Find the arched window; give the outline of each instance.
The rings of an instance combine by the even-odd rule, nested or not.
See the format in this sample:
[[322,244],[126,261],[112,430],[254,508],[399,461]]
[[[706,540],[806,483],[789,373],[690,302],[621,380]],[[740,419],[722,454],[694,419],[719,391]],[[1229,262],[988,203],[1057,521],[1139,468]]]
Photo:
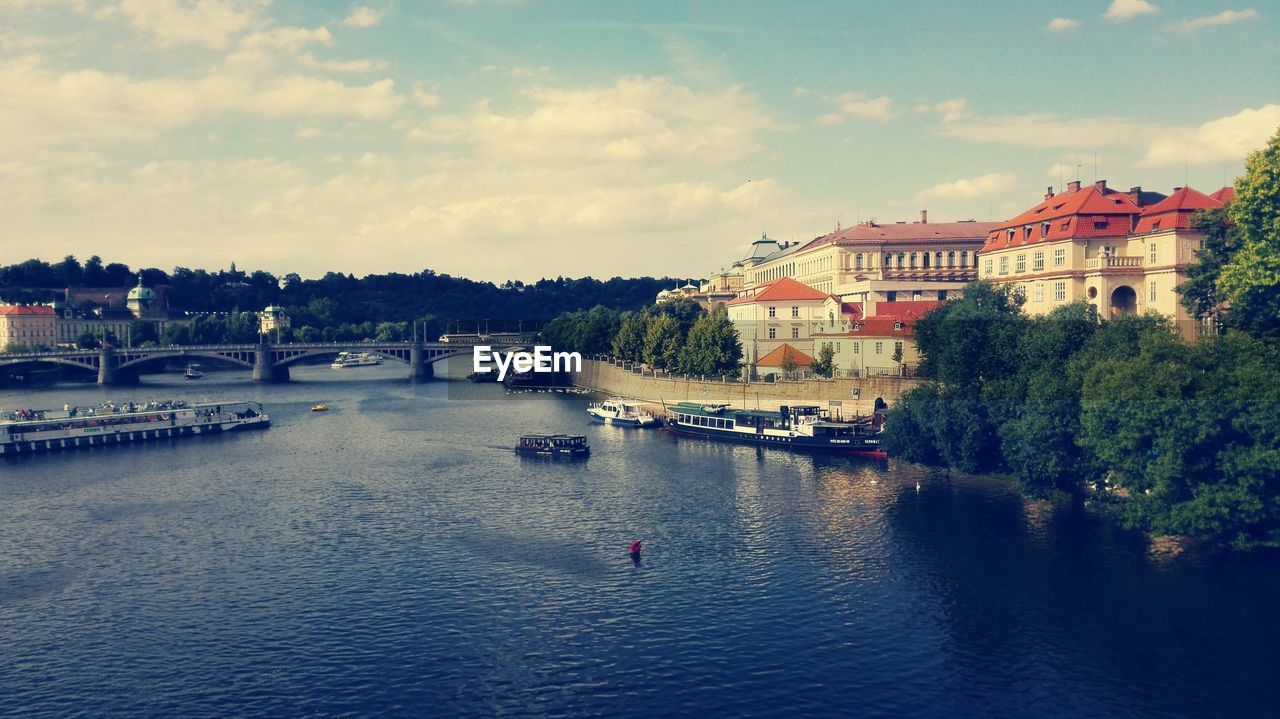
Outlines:
[[893,268],[893,255],[890,253],[885,253],[884,258],[884,268]]
[[943,260],[943,256],[942,252],[937,252],[935,255],[935,267],[942,267]]
[[917,253],[913,251],[910,255],[910,267],[914,269],[917,265]]
[[962,251],[961,254],[960,266],[965,267],[969,266],[968,263],[968,251]]
[[954,250],[947,253],[947,267],[955,267],[955,259],[956,259]]
[[926,251],[923,255],[923,268],[930,268],[930,254]]
[[862,252],[855,255],[855,268],[859,270],[863,269],[863,262],[864,260]]
[[897,256],[897,267],[900,269],[906,267],[906,254],[903,252],[899,252]]

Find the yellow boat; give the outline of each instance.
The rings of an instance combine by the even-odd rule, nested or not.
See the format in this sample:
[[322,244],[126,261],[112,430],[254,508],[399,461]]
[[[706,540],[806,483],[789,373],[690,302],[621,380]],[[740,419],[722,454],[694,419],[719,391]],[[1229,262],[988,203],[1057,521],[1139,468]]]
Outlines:
[[320,412],[327,411],[329,408],[327,404],[320,403],[315,405],[311,408],[311,411],[316,412]]

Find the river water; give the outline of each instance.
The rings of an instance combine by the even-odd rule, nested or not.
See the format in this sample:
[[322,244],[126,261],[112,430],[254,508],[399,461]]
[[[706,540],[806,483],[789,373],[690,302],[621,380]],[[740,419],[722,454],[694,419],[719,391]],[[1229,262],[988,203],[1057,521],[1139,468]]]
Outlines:
[[[243,373],[211,374],[199,383],[151,378],[131,389],[75,385],[0,392],[0,408],[163,398],[260,400],[273,418],[270,430],[10,458],[0,465],[0,715],[30,717],[609,716],[1274,716],[1280,704],[1280,559],[1269,555],[1153,553],[1142,538],[1063,507],[1027,503],[998,480],[942,476],[894,463],[801,455],[587,424],[581,395],[512,400],[496,385],[476,387],[473,399],[458,399],[445,381],[410,386],[398,365],[334,372],[325,367],[299,368],[287,386],[254,386]],[[584,431],[594,451],[589,461],[571,464],[518,459],[510,449],[520,432]],[[635,538],[646,545],[639,567],[625,553]],[[333,408],[322,415],[308,409],[321,400]]]

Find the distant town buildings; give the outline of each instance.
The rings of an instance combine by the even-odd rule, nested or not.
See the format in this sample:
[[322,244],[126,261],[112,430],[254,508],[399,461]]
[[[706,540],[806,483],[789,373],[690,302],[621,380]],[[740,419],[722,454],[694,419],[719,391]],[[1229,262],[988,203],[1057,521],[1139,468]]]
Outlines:
[[49,306],[0,306],[0,350],[39,346],[53,346],[56,338],[56,315],[54,309]]
[[270,334],[279,330],[289,329],[292,322],[282,306],[270,305],[258,314],[259,318],[259,334]]
[[1181,333],[1191,338],[1199,332],[1196,321],[1183,307],[1175,287],[1186,280],[1185,269],[1196,260],[1195,253],[1202,246],[1203,234],[1191,229],[1190,220],[1196,211],[1220,208],[1234,196],[1231,187],[1207,195],[1188,187],[1175,188],[1171,195],[1143,191],[1139,186],[1121,192],[1108,187],[1105,179],[1084,187],[1077,181],[1069,183],[1065,192],[1055,194],[1050,186],[1042,202],[990,230],[982,249],[979,277],[999,285],[1012,285],[1025,301],[1024,310],[1030,314],[1044,314],[1063,304],[1083,300],[1095,306],[1101,319],[1113,319],[1121,314],[1155,312],[1174,319]]

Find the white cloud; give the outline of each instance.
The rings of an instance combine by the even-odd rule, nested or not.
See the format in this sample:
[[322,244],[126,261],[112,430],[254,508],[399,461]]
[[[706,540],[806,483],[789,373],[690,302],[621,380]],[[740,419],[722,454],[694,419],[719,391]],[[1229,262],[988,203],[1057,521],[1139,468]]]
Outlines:
[[1018,173],[990,173],[976,177],[959,179],[951,182],[941,183],[920,191],[915,196],[916,202],[925,202],[931,199],[968,199],[988,197],[1009,191],[1017,184]]
[[935,104],[921,104],[916,106],[915,111],[919,113],[937,113],[944,124],[967,118],[970,114],[967,108],[967,98],[959,97],[939,102]]
[[376,26],[381,20],[384,15],[382,11],[375,10],[366,6],[362,6],[355,9],[342,23],[345,27],[366,28]]
[[440,97],[436,94],[426,91],[421,88],[415,87],[412,93],[412,100],[417,105],[424,108],[433,109],[439,106],[441,102]]
[[266,4],[259,0],[121,0],[118,5],[104,9],[99,13],[99,17],[122,17],[136,29],[150,34],[160,46],[195,44],[218,50],[227,48],[234,37],[264,21],[259,11]]
[[1157,135],[1149,141],[1149,149],[1141,164],[1146,167],[1177,166],[1185,164],[1213,164],[1227,162],[1242,162],[1248,153],[1263,146],[1280,125],[1280,104],[1270,104],[1256,109],[1249,109],[1205,123],[1195,128],[1173,128]]
[[305,53],[297,57],[299,64],[307,68],[332,72],[372,72],[385,70],[388,66],[386,62],[379,60],[372,60],[362,59],[342,61],[334,60],[319,60],[310,53]]
[[1054,32],[1064,32],[1078,27],[1082,24],[1077,20],[1059,17],[1054,17],[1045,28]]
[[1143,15],[1154,14],[1158,12],[1158,7],[1147,0],[1113,0],[1104,16],[1108,19],[1119,21]]
[[1261,18],[1259,13],[1252,9],[1245,9],[1239,11],[1227,10],[1211,16],[1173,23],[1169,26],[1173,29],[1184,32],[1193,32],[1203,28],[1223,25]]
[[893,117],[892,98],[885,96],[874,98],[868,98],[864,93],[854,92],[845,92],[833,99],[839,111],[847,116],[886,122]]

